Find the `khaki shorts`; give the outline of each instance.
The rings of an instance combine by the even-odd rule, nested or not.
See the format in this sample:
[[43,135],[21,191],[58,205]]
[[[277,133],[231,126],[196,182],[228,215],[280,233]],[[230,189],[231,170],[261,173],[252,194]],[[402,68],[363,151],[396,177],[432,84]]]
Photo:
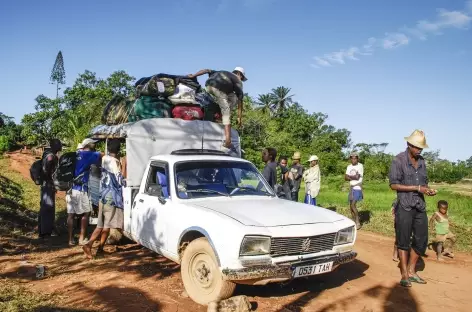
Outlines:
[[437,242],[443,242],[441,243],[447,242],[445,241],[449,239],[453,242],[455,242],[456,238],[454,234],[451,232],[447,233],[449,234],[437,235],[436,236],[434,241]]
[[97,224],[97,228],[114,229],[123,229],[124,225],[124,220],[123,209],[118,208],[107,203],[106,204],[100,203],[99,208]]
[[68,192],[66,196],[67,209],[67,213],[70,214],[79,214],[90,213],[92,209],[92,206],[90,198],[87,192],[83,192],[78,190],[71,190],[71,192]]
[[237,107],[238,99],[235,93],[226,94],[218,89],[211,86],[207,86],[207,91],[213,96],[215,101],[219,106],[221,110],[222,117],[222,121],[223,125],[229,125],[231,122],[231,110]]

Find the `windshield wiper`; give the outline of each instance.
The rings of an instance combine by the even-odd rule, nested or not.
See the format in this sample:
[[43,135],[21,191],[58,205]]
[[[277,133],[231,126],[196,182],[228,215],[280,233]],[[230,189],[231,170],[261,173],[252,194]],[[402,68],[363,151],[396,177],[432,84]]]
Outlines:
[[194,190],[186,190],[187,193],[209,193],[218,194],[226,197],[230,197],[230,194],[214,190],[208,189],[198,189]]
[[238,192],[242,190],[251,191],[259,194],[262,193],[264,195],[269,196],[273,196],[270,193],[259,190],[255,189],[257,188],[245,187],[236,187],[229,195],[231,196]]

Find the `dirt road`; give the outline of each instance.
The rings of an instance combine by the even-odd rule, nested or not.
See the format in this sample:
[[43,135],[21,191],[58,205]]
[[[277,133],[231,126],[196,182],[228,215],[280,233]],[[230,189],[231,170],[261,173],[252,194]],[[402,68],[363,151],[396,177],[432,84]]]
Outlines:
[[[415,285],[410,289],[398,287],[399,275],[397,264],[391,260],[393,239],[360,231],[355,248],[359,254],[357,260],[341,267],[332,273],[308,279],[298,280],[283,286],[277,284],[257,287],[245,286],[238,287],[238,294],[244,294],[249,297],[257,311],[429,311],[469,311],[472,304],[469,287],[472,278],[471,255],[457,254],[456,259],[441,263],[435,262],[433,251],[428,251],[429,256],[420,268],[420,275],[428,281],[427,285]],[[58,237],[48,244],[38,242],[10,241],[10,252],[0,256],[0,276],[13,278],[17,278],[15,270],[22,258],[22,249],[27,255],[29,262],[46,265],[47,277],[42,280],[29,282],[25,284],[30,289],[40,292],[53,293],[61,298],[59,307],[67,307],[89,311],[207,311],[204,307],[199,306],[186,297],[182,284],[178,266],[155,254],[139,246],[131,244],[116,247],[108,246],[106,258],[90,261],[85,259],[79,247],[68,248],[63,237]],[[22,163],[25,156],[13,156],[12,168],[16,168],[15,161]],[[28,176],[30,172],[20,169],[19,171]]]

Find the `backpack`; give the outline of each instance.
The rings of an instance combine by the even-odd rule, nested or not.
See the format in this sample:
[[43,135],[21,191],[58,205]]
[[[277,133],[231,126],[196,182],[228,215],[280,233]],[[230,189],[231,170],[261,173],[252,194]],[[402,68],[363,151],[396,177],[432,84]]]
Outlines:
[[30,176],[33,181],[36,185],[42,185],[44,181],[45,175],[44,176],[43,165],[44,159],[48,157],[48,156],[53,153],[47,153],[47,154],[42,157],[42,158],[37,160],[31,165],[30,170]]
[[52,175],[54,183],[56,190],[61,191],[67,191],[71,189],[73,184],[81,178],[83,174],[76,177],[74,177],[77,158],[76,152],[69,152],[64,154],[59,158],[58,165],[56,170]]

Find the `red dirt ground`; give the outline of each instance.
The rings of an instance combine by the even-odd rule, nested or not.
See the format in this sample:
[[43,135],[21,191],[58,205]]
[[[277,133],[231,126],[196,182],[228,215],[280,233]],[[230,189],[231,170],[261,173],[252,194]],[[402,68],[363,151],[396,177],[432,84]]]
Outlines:
[[[419,273],[429,284],[425,285],[414,284],[410,290],[399,287],[399,271],[396,263],[391,260],[393,239],[362,231],[358,235],[355,248],[359,257],[353,262],[340,267],[334,272],[313,278],[294,281],[284,286],[277,284],[256,287],[248,286],[239,286],[236,293],[247,295],[257,311],[365,311],[423,311],[427,312],[460,311],[470,311],[472,300],[469,289],[472,280],[471,255],[456,254],[456,258],[443,263],[435,262],[433,251],[428,251],[429,258],[425,258]],[[28,282],[24,284],[33,291],[51,293],[61,297],[60,304],[55,308],[66,307],[89,311],[170,311],[189,312],[206,311],[205,307],[195,304],[185,295],[179,271],[179,266],[137,245],[131,244],[115,247],[107,247],[108,254],[103,259],[90,261],[85,259],[79,247],[67,248],[65,237],[56,237],[49,243],[9,239],[9,246],[17,251],[0,255],[0,277],[18,278],[15,270],[22,259],[21,250],[26,254],[29,262],[46,265],[46,279]],[[29,167],[31,156],[11,154],[12,168],[29,178]]]

